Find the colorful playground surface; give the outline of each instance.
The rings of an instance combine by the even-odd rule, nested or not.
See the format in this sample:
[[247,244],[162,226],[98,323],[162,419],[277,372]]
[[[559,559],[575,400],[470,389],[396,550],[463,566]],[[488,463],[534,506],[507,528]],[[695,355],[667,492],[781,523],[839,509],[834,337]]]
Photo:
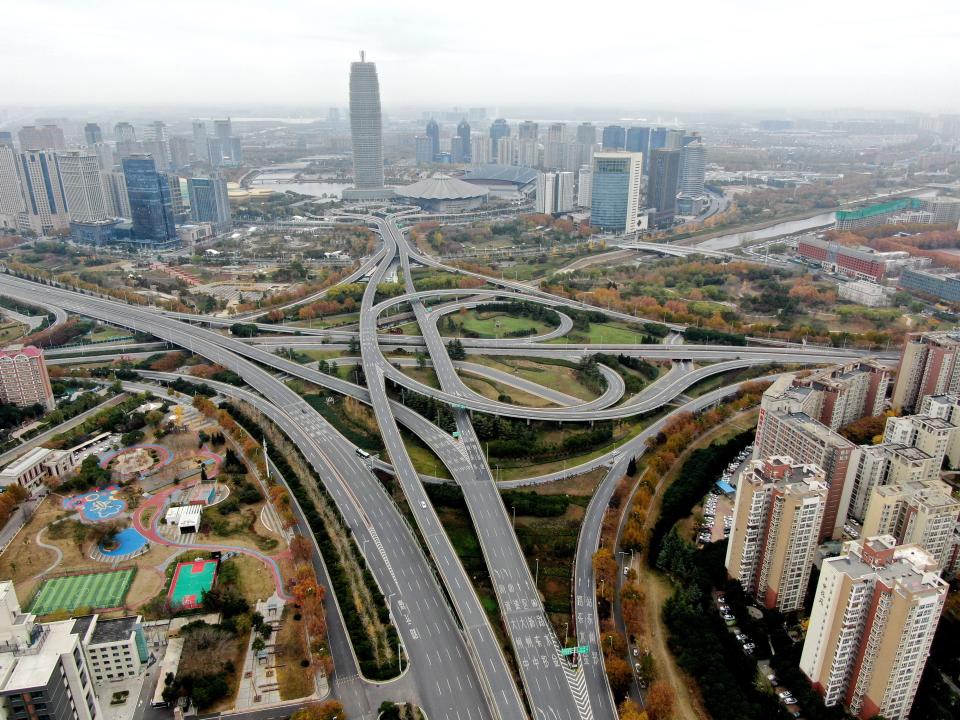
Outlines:
[[143,478],[154,474],[171,463],[174,459],[174,454],[164,446],[156,444],[143,444],[123,448],[101,456],[100,466],[105,469],[110,469],[124,479],[139,477]]
[[169,598],[171,606],[178,609],[195,609],[200,607],[204,593],[212,588],[215,578],[218,565],[218,560],[198,560],[198,561],[178,563],[174,572],[169,591]]
[[111,544],[111,549],[106,549],[103,544],[98,548],[100,553],[104,556],[110,558],[124,557],[133,554],[148,544],[148,539],[135,529],[131,527],[122,530],[113,536]]
[[135,568],[121,570],[60,577],[45,580],[30,606],[30,613],[41,615],[59,611],[73,611],[79,608],[103,609],[121,606],[135,574]]
[[127,506],[126,502],[118,497],[120,489],[118,485],[110,485],[100,489],[96,489],[83,493],[65,498],[62,503],[65,510],[78,510],[85,521],[94,522],[112,519],[125,510]]

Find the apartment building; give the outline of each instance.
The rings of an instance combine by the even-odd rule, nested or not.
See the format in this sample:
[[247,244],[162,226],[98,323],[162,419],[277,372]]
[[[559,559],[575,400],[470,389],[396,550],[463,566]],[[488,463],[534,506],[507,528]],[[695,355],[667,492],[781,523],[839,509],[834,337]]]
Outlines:
[[97,683],[114,682],[137,676],[144,670],[149,657],[149,653],[142,625],[142,618],[138,616],[130,616],[104,620],[97,615],[88,615],[76,619],[75,631],[80,635],[90,671]]
[[828,706],[843,704],[849,712],[863,719],[881,715],[889,720],[907,720],[945,601],[948,587],[935,571],[936,563],[932,556],[920,547],[898,545],[892,536],[878,536],[845,543],[841,555],[823,562],[799,666]]
[[955,427],[944,418],[930,416],[914,415],[903,417],[892,417],[887,420],[884,433],[884,442],[898,443],[914,447],[924,452],[933,459],[928,468],[928,479],[937,479],[948,449],[955,435],[960,433],[960,428]]
[[751,594],[767,608],[788,612],[802,608],[827,498],[827,488],[822,470],[815,466],[795,463],[790,457],[774,456],[751,461],[741,474],[737,486],[733,527],[728,545],[725,564],[729,577],[739,580],[745,591]]
[[[960,395],[953,395],[942,394],[925,396],[920,402],[919,411],[920,415],[942,418],[954,426],[960,428]],[[960,467],[960,432],[956,432],[951,435],[946,451],[948,463],[951,468]]]
[[939,467],[937,460],[921,450],[912,446],[896,443],[886,443],[875,446],[861,446],[856,468],[852,480],[852,489],[847,514],[857,520],[863,522],[870,499],[875,488],[887,485],[922,481],[937,476],[936,471]]
[[899,544],[921,546],[935,559],[938,568],[943,568],[950,561],[952,537],[960,514],[960,502],[952,496],[950,486],[940,480],[926,480],[892,484],[876,487],[871,494],[862,528],[864,536],[883,535],[893,536]]
[[768,403],[766,396],[761,404],[754,451],[754,459],[775,456],[786,456],[801,464],[815,465],[822,469],[828,490],[818,541],[833,537],[839,537],[846,518],[861,449],[845,438],[803,412],[784,412],[776,408],[777,403]]
[[52,389],[41,349],[33,346],[27,346],[20,348],[0,351],[0,401],[23,407],[39,403],[51,411],[55,408]]
[[902,353],[892,397],[893,407],[906,413],[913,412],[921,405],[923,398],[929,395],[954,394],[960,391],[960,364],[957,359],[960,346],[960,333],[954,331],[918,333],[908,336]]

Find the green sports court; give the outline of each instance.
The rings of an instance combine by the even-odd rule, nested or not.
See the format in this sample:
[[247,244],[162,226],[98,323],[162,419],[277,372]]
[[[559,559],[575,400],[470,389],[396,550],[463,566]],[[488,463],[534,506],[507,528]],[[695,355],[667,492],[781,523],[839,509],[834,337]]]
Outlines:
[[192,609],[200,607],[203,596],[213,585],[218,565],[218,560],[199,560],[191,562],[181,562],[177,564],[170,587],[169,595],[170,603],[173,608]]
[[121,606],[135,574],[135,569],[130,568],[123,570],[59,577],[45,581],[30,606],[30,612],[38,616],[60,611],[73,611],[79,608],[103,609]]

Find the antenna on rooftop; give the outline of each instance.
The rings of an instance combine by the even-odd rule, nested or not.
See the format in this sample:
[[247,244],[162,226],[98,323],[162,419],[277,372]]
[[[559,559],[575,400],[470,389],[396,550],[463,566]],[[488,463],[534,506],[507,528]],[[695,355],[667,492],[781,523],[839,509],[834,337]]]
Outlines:
[[365,62],[365,51],[363,50],[360,51],[361,62]]

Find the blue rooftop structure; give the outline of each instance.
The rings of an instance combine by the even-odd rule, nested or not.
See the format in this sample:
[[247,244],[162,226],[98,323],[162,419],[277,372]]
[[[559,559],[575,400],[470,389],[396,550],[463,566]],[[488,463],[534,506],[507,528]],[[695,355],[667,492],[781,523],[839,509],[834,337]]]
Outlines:
[[734,487],[727,482],[723,480],[718,480],[716,485],[724,494],[729,495],[733,495],[736,491],[735,487]]

